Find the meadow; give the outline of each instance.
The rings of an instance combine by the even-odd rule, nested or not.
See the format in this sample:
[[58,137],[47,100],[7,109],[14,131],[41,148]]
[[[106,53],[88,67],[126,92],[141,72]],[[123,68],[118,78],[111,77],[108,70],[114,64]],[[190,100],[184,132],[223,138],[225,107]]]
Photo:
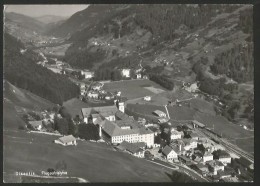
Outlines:
[[[143,79],[141,80],[127,80],[112,82],[105,83],[103,87],[104,89],[104,90],[112,92],[117,91],[121,91],[121,96],[126,97],[129,99],[133,99],[142,97],[147,96],[151,96],[156,94],[163,91],[166,90],[159,85],[149,80]],[[149,90],[145,87],[150,87],[151,90]],[[156,89],[156,93],[155,92]]]

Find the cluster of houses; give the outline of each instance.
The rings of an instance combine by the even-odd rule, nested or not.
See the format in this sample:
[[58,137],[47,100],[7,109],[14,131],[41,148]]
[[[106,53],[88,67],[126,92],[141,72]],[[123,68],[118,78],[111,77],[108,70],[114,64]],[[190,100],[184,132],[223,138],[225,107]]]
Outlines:
[[174,62],[173,61],[169,61],[166,59],[162,57],[158,57],[152,62],[156,63],[168,65],[172,65]]
[[85,87],[81,85],[80,90],[81,88],[81,95],[83,95],[90,99],[108,100],[111,100],[121,96],[121,91],[117,91],[113,92],[106,91],[103,89],[102,88],[104,84],[99,82],[94,82],[96,83],[93,83],[89,91],[87,92]]
[[198,83],[196,82],[192,83],[183,83],[183,84],[182,88],[191,93],[194,93],[198,91],[199,90]]
[[[132,117],[127,115],[125,112],[124,103],[123,99],[117,99],[114,105],[110,106],[83,108],[81,110],[82,117],[85,124],[93,124],[97,126],[99,130],[99,134],[102,139],[108,143],[115,146],[115,148],[125,151],[137,157],[142,158],[144,157],[144,152],[145,148],[150,148],[154,147],[154,132],[148,128],[141,124]],[[54,141],[55,143],[60,144],[65,146],[70,145],[77,145],[76,140],[72,135],[62,137]]]
[[[148,79],[148,76],[146,75],[144,75],[141,73],[142,71],[141,67],[140,69],[136,69],[134,72],[135,72],[135,77],[133,78],[140,79]],[[131,74],[130,76],[130,73],[132,69],[128,68],[122,68],[124,69],[120,69],[122,77],[129,78],[130,78]]]
[[66,67],[68,68],[63,68],[61,72],[63,74],[69,75],[73,75],[74,77],[79,78],[79,73],[82,77],[83,76],[84,79],[90,79],[94,77],[94,72],[92,71],[87,70],[87,69],[84,70],[71,68]]
[[231,177],[231,173],[226,171],[225,168],[226,165],[231,163],[231,158],[230,154],[226,152],[224,148],[211,140],[201,135],[195,131],[188,133],[184,133],[183,131],[172,128],[171,131],[171,140],[170,144],[162,148],[162,154],[165,159],[171,162],[181,162],[192,168],[200,173],[204,176],[206,175],[217,176],[220,178]]
[[[28,115],[28,121],[27,128],[28,128],[35,131],[52,131],[53,127],[54,120],[55,114],[55,112],[50,112],[44,111],[40,113],[34,113],[40,117],[40,120],[35,120],[32,116]],[[57,116],[60,117],[61,117],[59,113]]]

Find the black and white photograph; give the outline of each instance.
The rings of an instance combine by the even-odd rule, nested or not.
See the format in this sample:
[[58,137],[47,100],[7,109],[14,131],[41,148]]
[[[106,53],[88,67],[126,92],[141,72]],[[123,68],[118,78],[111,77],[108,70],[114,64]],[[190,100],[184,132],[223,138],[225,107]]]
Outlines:
[[3,183],[173,183],[254,182],[254,65],[253,4],[3,4],[3,10],[3,159]]

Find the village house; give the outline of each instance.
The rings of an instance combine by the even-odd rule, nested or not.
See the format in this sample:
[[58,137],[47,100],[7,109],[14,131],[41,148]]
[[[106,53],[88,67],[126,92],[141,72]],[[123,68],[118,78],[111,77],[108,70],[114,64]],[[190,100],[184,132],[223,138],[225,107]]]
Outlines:
[[197,163],[199,164],[194,164],[193,166],[195,170],[199,172],[201,175],[206,176],[209,172],[209,170],[207,166],[201,163]]
[[163,112],[159,110],[156,110],[152,112],[159,117],[166,117],[166,114]]
[[143,79],[148,79],[148,77],[149,76],[145,75],[144,74]]
[[212,175],[217,175],[217,172],[221,170],[224,171],[224,164],[221,162],[217,160],[214,160],[210,161],[207,163],[209,167],[209,170],[214,174]]
[[179,155],[181,156],[178,156],[179,161],[180,161],[185,164],[188,165],[192,164],[192,160],[189,158],[183,155]]
[[70,135],[66,136],[64,136],[56,140],[53,141],[57,144],[60,144],[64,146],[73,145],[77,145],[76,138],[74,136]]
[[[115,121],[115,114],[118,110],[118,108],[114,105],[112,106],[95,107],[89,108],[82,108],[82,111],[83,119],[85,123],[89,123],[90,118],[92,117],[93,122],[95,119],[96,118],[100,116],[105,118],[106,119],[110,121]],[[95,114],[97,115],[94,115]]]
[[167,118],[159,118],[158,121],[159,124],[165,123],[170,120]]
[[185,144],[184,149],[187,151],[192,149],[197,148],[197,141],[192,139],[189,139],[185,138],[187,139],[181,139],[184,143]]
[[186,152],[183,146],[183,144],[178,143],[180,144],[172,143],[169,145],[177,154],[178,155],[184,155]]
[[98,82],[94,83],[91,87],[93,90],[97,91],[102,90],[100,89],[104,86],[102,85],[104,84]]
[[129,78],[130,76],[130,70],[132,69],[122,69],[121,72],[123,77],[125,77]]
[[94,77],[94,72],[93,72],[86,70],[81,70],[81,75],[83,75],[85,79],[89,79],[93,77]]
[[114,96],[111,92],[107,92],[106,96],[105,97],[106,100],[110,100],[114,98]]
[[171,140],[177,139],[181,139],[182,137],[183,132],[180,132],[173,128],[171,130]]
[[197,91],[198,90],[198,86],[196,82],[190,85],[191,86],[187,86],[186,85],[185,90],[192,93]]
[[35,130],[39,130],[38,131],[42,129],[43,127],[43,123],[42,122],[44,121],[41,120],[39,121],[29,121],[29,124],[28,125]]
[[145,96],[144,99],[146,101],[151,101],[151,96]]
[[167,145],[163,148],[162,153],[164,155],[165,159],[169,160],[170,161],[171,161],[178,158],[178,154],[169,146]]
[[124,102],[118,100],[119,104],[111,106],[96,107],[90,108],[82,108],[82,113],[85,123],[89,123],[93,122],[94,124],[99,126],[99,135],[103,137],[104,140],[110,143],[114,144],[118,144],[125,141],[132,143],[143,142],[149,147],[153,147],[154,143],[154,132],[142,126],[136,121],[128,115],[124,113]]
[[215,158],[221,162],[225,165],[228,163],[231,163],[231,158],[230,154],[225,151],[221,150],[218,150],[220,151],[216,151],[219,153],[215,153]]
[[229,178],[232,176],[232,175],[230,171],[223,171],[221,170],[216,173],[218,174],[220,179]]
[[189,134],[189,137],[194,140],[199,140],[199,136],[198,133],[194,132],[193,132]]
[[88,98],[97,99],[98,99],[99,94],[97,93],[99,92],[93,91],[89,91],[87,95]]
[[205,152],[202,158],[202,161],[205,162],[212,161],[213,159],[213,155],[209,152]]
[[142,77],[142,76],[139,72],[137,75],[136,73],[136,78],[139,79],[143,78]]
[[199,128],[197,127],[201,128],[205,128],[205,125],[201,123],[196,120],[194,120],[192,121],[193,127],[194,128]]
[[144,148],[142,148],[143,146],[141,145],[142,147],[141,146],[140,148],[140,144],[132,143],[126,142],[128,141],[124,141],[119,145],[117,147],[118,149],[126,151],[135,156],[140,158],[144,158]]

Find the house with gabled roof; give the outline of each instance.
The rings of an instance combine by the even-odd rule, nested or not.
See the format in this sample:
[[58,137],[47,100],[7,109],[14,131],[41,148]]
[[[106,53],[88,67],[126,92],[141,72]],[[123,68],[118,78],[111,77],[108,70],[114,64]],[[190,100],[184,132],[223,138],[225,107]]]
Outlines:
[[114,105],[112,106],[95,107],[87,108],[82,108],[82,113],[84,120],[85,123],[88,123],[91,115],[94,114],[99,114],[95,116],[97,116],[100,115],[110,121],[115,121],[115,114],[118,110],[116,106]]
[[29,124],[28,125],[35,130],[41,130],[43,127],[43,120],[39,120],[41,121],[29,121]]
[[142,149],[142,148],[137,145],[139,144],[134,143],[130,143],[126,141],[124,141],[118,146],[116,147],[119,149],[124,150],[137,157],[142,158],[144,157],[144,149]]
[[64,136],[56,140],[53,141],[57,144],[60,144],[64,146],[73,145],[77,145],[76,138],[72,135],[67,135],[69,136]]
[[162,153],[167,160],[171,160],[176,159],[178,158],[178,154],[169,146],[167,145],[163,148]]

